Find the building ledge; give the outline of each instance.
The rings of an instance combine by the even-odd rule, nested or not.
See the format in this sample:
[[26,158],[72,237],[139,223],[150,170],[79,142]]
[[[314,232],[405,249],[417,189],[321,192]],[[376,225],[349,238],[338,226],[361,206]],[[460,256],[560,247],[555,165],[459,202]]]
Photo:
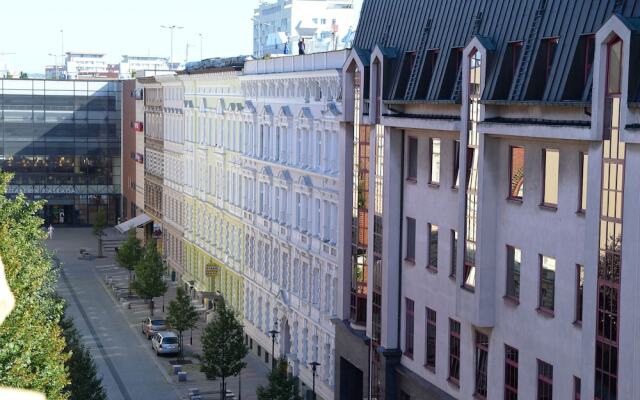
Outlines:
[[516,125],[531,125],[554,126],[586,127],[590,127],[591,125],[590,121],[564,120],[552,120],[532,118],[513,118],[495,117],[487,118],[482,122],[489,123],[509,124]]

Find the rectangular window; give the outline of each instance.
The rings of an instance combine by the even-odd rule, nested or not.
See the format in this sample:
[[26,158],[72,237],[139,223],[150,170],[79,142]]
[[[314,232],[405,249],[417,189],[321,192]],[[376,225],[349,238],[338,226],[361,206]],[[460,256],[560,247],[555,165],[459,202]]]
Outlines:
[[460,323],[450,318],[449,323],[449,380],[456,384],[460,383],[459,382],[460,374]]
[[432,138],[429,143],[430,165],[431,167],[429,184],[438,185],[440,181],[440,156],[441,140],[438,138]]
[[[402,63],[400,74],[398,74],[398,80],[396,86],[395,99],[404,99],[406,94],[410,75],[415,62],[416,55],[416,51],[410,51],[405,53]],[[381,75],[377,74],[378,80],[380,80],[380,76]]]
[[587,189],[588,167],[588,153],[580,153],[580,179],[579,200],[579,204],[578,211],[583,213],[586,211],[587,199]]
[[512,199],[522,200],[523,196],[524,172],[524,161],[525,151],[523,147],[511,146],[510,149],[510,188],[509,197]]
[[406,260],[411,262],[415,262],[415,235],[416,223],[415,219],[407,217],[406,219],[407,223],[406,254]]
[[413,181],[417,181],[417,174],[418,152],[418,140],[410,136],[408,146],[408,152],[409,154],[408,161],[407,180]]
[[549,206],[556,207],[558,203],[558,191],[559,169],[559,151],[556,149],[543,149],[543,174],[544,178],[543,185],[543,193],[542,204]]
[[433,269],[437,269],[438,263],[438,226],[433,224],[428,224],[429,230],[429,246],[428,263],[427,267]]
[[436,311],[426,307],[426,346],[425,365],[428,369],[435,370],[436,356],[436,320],[437,316]]
[[454,141],[453,158],[453,171],[452,188],[458,189],[459,185],[459,174],[460,152],[460,143],[459,139]]
[[521,255],[521,249],[507,245],[507,263],[506,267],[507,271],[506,296],[515,299],[519,299],[520,279]]
[[486,398],[487,394],[487,381],[488,355],[489,341],[488,336],[476,330],[475,334],[476,338],[475,347],[476,352],[475,359],[475,393],[476,398]]
[[540,278],[539,301],[539,309],[553,312],[554,309],[555,276],[556,266],[556,259],[551,257],[540,255]]
[[505,344],[505,365],[504,388],[504,400],[518,400],[518,357],[519,355],[518,350]]
[[546,38],[541,40],[538,50],[525,97],[526,100],[542,100],[547,85],[548,79],[552,70],[555,54],[558,44],[558,38]]
[[451,262],[450,277],[456,277],[457,261],[457,249],[458,235],[457,231],[453,230],[451,230]]
[[581,323],[583,314],[583,302],[584,280],[584,266],[578,264],[576,267],[576,280],[575,313],[575,322]]
[[574,376],[573,379],[573,384],[574,390],[573,388],[574,396],[574,400],[580,400],[581,396],[581,379],[577,377]]
[[405,319],[405,349],[404,353],[408,358],[413,358],[414,342],[414,301],[408,298],[405,298],[406,302]]
[[537,359],[538,380],[537,387],[537,400],[553,400],[553,366],[547,363]]

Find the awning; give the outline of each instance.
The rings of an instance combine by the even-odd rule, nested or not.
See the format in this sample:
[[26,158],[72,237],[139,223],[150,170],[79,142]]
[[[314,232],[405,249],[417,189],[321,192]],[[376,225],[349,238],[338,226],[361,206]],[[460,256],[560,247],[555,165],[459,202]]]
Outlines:
[[137,216],[120,224],[114,228],[121,233],[125,233],[134,228],[138,227],[147,223],[151,221],[151,217],[143,213],[143,214]]

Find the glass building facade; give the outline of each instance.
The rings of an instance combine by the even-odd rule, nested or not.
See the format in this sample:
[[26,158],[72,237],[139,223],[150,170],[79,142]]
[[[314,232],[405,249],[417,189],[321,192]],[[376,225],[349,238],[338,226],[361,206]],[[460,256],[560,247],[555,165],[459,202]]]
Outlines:
[[100,208],[104,209],[108,224],[115,224],[119,215],[121,163],[121,81],[107,81],[16,80],[6,79],[0,81],[0,169],[15,175],[8,190],[11,196],[21,192],[33,200],[45,199],[47,203],[43,211],[44,223],[81,225],[92,224]]

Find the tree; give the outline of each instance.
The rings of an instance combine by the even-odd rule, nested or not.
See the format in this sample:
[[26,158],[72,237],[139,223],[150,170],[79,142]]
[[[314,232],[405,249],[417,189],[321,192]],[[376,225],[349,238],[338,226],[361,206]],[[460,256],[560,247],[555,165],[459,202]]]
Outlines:
[[138,294],[142,298],[149,301],[151,317],[153,315],[154,307],[153,298],[162,295],[166,292],[167,287],[163,279],[164,267],[162,260],[158,252],[155,240],[151,240],[145,245],[143,255],[139,263],[134,267],[135,273],[135,277],[132,283],[132,287]]
[[243,328],[232,310],[222,301],[220,301],[216,317],[213,321],[206,326],[202,338],[203,354],[201,358],[201,371],[205,373],[207,379],[211,379],[222,378],[221,398],[226,393],[225,378],[239,374],[246,364],[243,360],[246,355],[248,350],[243,341]]
[[102,379],[98,378],[96,366],[89,351],[81,341],[80,336],[74,325],[73,321],[70,317],[64,316],[59,324],[63,330],[66,341],[65,351],[71,355],[66,364],[70,377],[70,384],[65,388],[65,392],[70,395],[69,400],[107,400],[106,393],[102,385]]
[[43,392],[49,400],[63,400],[69,397],[63,390],[69,383],[69,376],[65,366],[69,356],[59,323],[63,310],[63,302],[55,296],[55,291],[58,272],[49,253],[42,245],[46,235],[42,228],[43,222],[37,215],[43,205],[42,201],[28,202],[21,193],[14,199],[8,199],[6,195],[7,187],[12,175],[0,173],[0,256],[4,265],[7,281],[15,299],[15,308],[0,327],[0,385]]
[[267,387],[259,386],[257,389],[258,400],[303,400],[299,393],[299,385],[297,377],[289,377],[287,369],[288,369],[287,363],[285,358],[280,358],[278,361],[277,366],[269,373],[268,378],[269,383]]
[[103,259],[103,241],[102,237],[105,235],[103,231],[107,227],[106,220],[104,210],[101,206],[97,211],[96,219],[93,226],[93,234],[98,236],[98,257]]
[[25,72],[21,71],[20,74],[20,79],[28,79],[28,74]]
[[179,360],[183,360],[183,332],[195,327],[198,320],[198,314],[189,297],[183,287],[178,287],[176,298],[169,303],[167,320],[170,326],[178,332],[180,347]]
[[131,295],[131,278],[132,272],[137,264],[139,263],[142,256],[142,249],[140,241],[136,236],[134,231],[130,231],[127,239],[119,249],[116,255],[116,261],[123,267],[129,271],[129,298]]

